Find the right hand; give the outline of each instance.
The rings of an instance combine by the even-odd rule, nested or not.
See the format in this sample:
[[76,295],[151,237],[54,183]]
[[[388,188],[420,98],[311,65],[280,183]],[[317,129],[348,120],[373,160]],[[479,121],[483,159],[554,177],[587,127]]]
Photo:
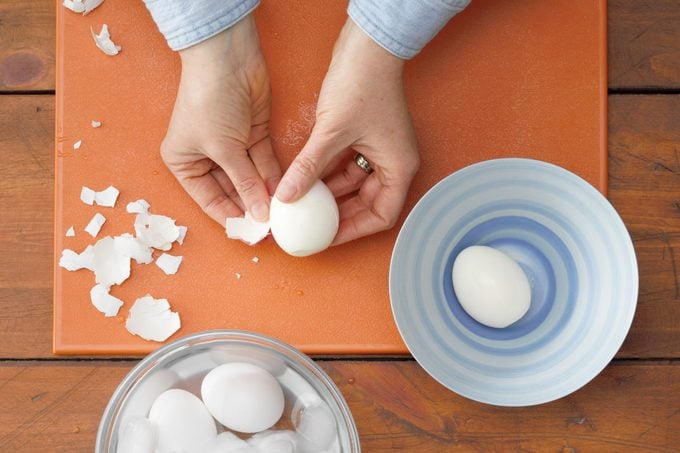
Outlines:
[[161,155],[169,169],[187,192],[208,215],[224,227],[226,217],[242,216],[247,209],[256,220],[264,221],[268,219],[270,199],[281,177],[281,169],[273,151],[269,131],[269,123],[271,112],[271,95],[269,78],[265,61],[261,51],[254,19],[249,15],[230,28],[211,38],[180,52],[182,71],[177,97],[167,134],[161,146]]
[[[315,124],[308,141],[290,166],[277,189],[276,195],[281,201],[290,202],[299,198],[307,192],[318,178],[324,177],[329,188],[336,197],[353,194],[340,205],[340,225],[333,246],[391,228],[396,222],[402,210],[409,186],[419,166],[416,138],[403,89],[402,78],[403,61],[379,46],[349,18],[335,45],[332,60],[319,95]],[[369,176],[352,161],[338,170],[338,163],[351,157],[358,151],[369,161],[374,171]]]

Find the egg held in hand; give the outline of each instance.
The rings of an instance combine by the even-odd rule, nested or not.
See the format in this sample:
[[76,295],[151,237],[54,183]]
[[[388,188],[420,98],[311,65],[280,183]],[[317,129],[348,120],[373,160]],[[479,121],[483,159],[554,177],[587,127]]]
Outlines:
[[265,370],[253,364],[242,362],[233,362],[218,366],[209,372],[202,381],[201,390],[201,397],[208,410],[217,421],[229,429],[244,433],[253,433],[265,430],[273,426],[282,416],[285,403],[283,390],[277,380]]
[[459,253],[454,262],[452,273],[453,286],[456,296],[462,307],[471,317],[480,323],[493,328],[505,328],[522,318],[527,312],[530,306],[531,296],[531,290],[528,278],[518,263],[504,253],[491,247],[483,246],[470,246]]
[[288,254],[299,257],[308,256],[319,252],[329,247],[338,231],[339,223],[339,213],[336,201],[328,187],[322,181],[317,180],[310,190],[297,201],[290,203],[283,203],[276,196],[272,200],[270,210],[270,225],[272,235],[279,246]]

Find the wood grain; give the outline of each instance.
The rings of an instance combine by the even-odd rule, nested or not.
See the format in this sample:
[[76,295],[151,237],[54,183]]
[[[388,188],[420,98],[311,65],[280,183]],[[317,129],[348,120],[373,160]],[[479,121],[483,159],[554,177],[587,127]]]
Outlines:
[[0,193],[0,291],[0,342],[0,358],[37,357],[48,355],[50,350],[52,325],[52,245],[54,164],[53,159],[53,125],[54,119],[53,96],[0,96]]
[[[640,272],[640,294],[638,307],[632,329],[618,357],[655,358],[680,358],[680,287],[676,257],[680,257],[680,160],[678,148],[680,141],[680,99],[676,96],[611,96],[610,101],[610,199],[621,214],[632,235],[637,253]],[[51,357],[52,182],[53,178],[52,137],[53,110],[51,106],[52,98],[45,96],[0,96],[0,158],[4,164],[0,167],[0,209],[4,214],[0,219],[0,304],[0,358],[30,358]]]
[[680,230],[680,96],[609,96],[609,169],[610,199],[621,215],[632,236],[638,260],[640,279],[639,304],[631,331],[619,356],[624,357],[680,357],[680,286],[679,282]]
[[[321,365],[339,386],[348,403],[356,421],[364,452],[388,452],[398,450],[422,453],[460,451],[582,451],[671,452],[680,442],[680,366],[676,364],[617,364],[610,366],[590,384],[567,398],[540,406],[524,408],[499,408],[472,402],[450,392],[431,378],[413,361],[360,362],[350,361],[320,361]],[[109,397],[132,365],[127,362],[42,362],[0,363],[0,386],[4,396],[0,400],[0,451],[27,452],[46,451],[81,452],[92,451],[99,421]]]
[[677,0],[608,0],[608,64],[609,68],[608,83],[610,89],[649,88],[653,89],[680,88],[680,5]]
[[0,4],[0,91],[39,90],[55,90],[55,3],[62,3],[51,0],[3,0]]

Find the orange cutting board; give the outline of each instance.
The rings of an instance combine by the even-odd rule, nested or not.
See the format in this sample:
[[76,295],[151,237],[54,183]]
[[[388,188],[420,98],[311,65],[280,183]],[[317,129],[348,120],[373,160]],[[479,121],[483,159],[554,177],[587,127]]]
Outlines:
[[[150,202],[152,213],[168,215],[189,228],[184,246],[175,245],[170,253],[185,256],[177,275],[167,277],[156,265],[133,265],[130,278],[111,292],[125,302],[118,317],[106,318],[90,304],[89,292],[95,281],[90,271],[67,272],[55,265],[54,300],[54,352],[62,354],[143,354],[160,346],[127,333],[123,320],[135,299],[146,294],[167,299],[181,317],[182,327],[171,339],[198,331],[217,328],[244,329],[272,335],[313,354],[390,354],[407,352],[393,321],[388,294],[389,259],[401,223],[418,199],[441,178],[473,162],[500,157],[530,157],[553,162],[575,172],[604,192],[606,187],[606,5],[604,0],[522,0],[510,1],[474,0],[469,8],[453,19],[422,53],[406,65],[405,86],[419,141],[422,166],[413,184],[399,224],[389,231],[305,258],[293,258],[280,251],[271,239],[254,247],[226,239],[224,230],[201,212],[166,169],[158,154],[172,108],[180,69],[178,56],[170,51],[140,0],[109,0],[85,18],[57,6],[57,53],[55,233],[55,261],[65,247],[79,251],[95,241],[82,230],[96,211],[108,218],[98,238],[133,231],[133,216],[124,212],[126,203],[141,198]],[[255,13],[272,80],[273,102],[272,131],[275,149],[283,168],[287,167],[308,136],[314,117],[315,104],[335,39],[346,18],[346,1],[263,1]],[[90,207],[78,200],[82,185],[101,190],[112,184],[122,191],[116,208]],[[112,58],[97,50],[90,35],[90,26],[97,30],[107,22],[114,42],[122,46],[122,53]],[[64,237],[67,228],[74,225],[76,237]],[[91,128],[91,119],[103,122],[100,128]],[[82,140],[81,149],[72,149],[75,141]]]

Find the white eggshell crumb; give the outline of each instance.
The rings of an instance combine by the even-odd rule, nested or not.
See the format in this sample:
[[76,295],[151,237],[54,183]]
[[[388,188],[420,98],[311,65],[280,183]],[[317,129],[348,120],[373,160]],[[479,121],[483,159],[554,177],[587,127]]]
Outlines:
[[283,390],[277,380],[265,370],[253,364],[241,362],[233,362],[218,366],[209,372],[202,381],[201,390],[201,396],[206,406],[215,419],[229,429],[245,433],[253,433],[265,430],[273,426],[282,416],[285,404]]
[[149,412],[149,420],[156,424],[158,428],[158,444],[157,449],[159,453],[181,452],[188,453],[204,453],[206,449],[215,440],[217,433],[215,422],[201,400],[190,392],[179,389],[170,389],[159,395],[154,402]]
[[71,271],[76,271],[82,269],[93,270],[93,265],[94,249],[92,245],[88,245],[86,249],[79,254],[69,249],[63,249],[59,262],[59,266]]
[[267,430],[255,434],[248,440],[248,444],[259,449],[260,452],[275,453],[295,453],[297,450],[297,437],[294,432],[286,430]]
[[241,278],[241,274],[239,273],[235,273],[235,276],[236,280],[240,280]]
[[183,245],[184,240],[186,236],[188,229],[188,228],[189,227],[180,225],[181,226],[178,226],[179,231],[179,235],[176,241],[181,245]]
[[125,210],[129,213],[148,213],[150,207],[149,203],[142,199],[136,201],[128,203]]
[[504,328],[514,323],[524,316],[530,308],[531,294],[531,288],[528,278],[518,263],[505,253],[492,247],[475,245],[462,250],[455,259],[452,270],[452,277],[453,289],[460,304],[467,314],[480,323],[493,328]]
[[259,257],[255,256],[251,259],[252,262],[257,263],[259,262]]
[[240,240],[250,245],[254,245],[263,240],[269,233],[270,227],[269,222],[258,222],[253,219],[249,212],[246,212],[244,217],[235,217],[226,219],[226,233],[228,238]]
[[130,273],[130,257],[123,254],[115,247],[115,242],[113,238],[107,236],[96,242],[93,248],[92,269],[95,274],[95,282],[106,286],[119,285],[129,277]]
[[80,198],[82,202],[86,204],[91,206],[94,204],[96,192],[93,190],[85,186],[83,186],[81,190]]
[[64,0],[63,2],[63,6],[68,9],[76,13],[84,13],[85,11],[85,5],[83,1],[84,0]]
[[144,244],[136,238],[126,232],[124,235],[114,237],[114,244],[119,253],[133,259],[139,264],[150,264],[153,260],[152,253],[152,249]]
[[94,306],[107,317],[112,317],[117,315],[120,308],[123,304],[121,300],[109,294],[110,287],[104,285],[98,284],[91,289],[90,294],[91,301]]
[[180,231],[174,220],[168,217],[160,215],[155,215],[141,212],[137,216],[134,225],[137,238],[146,245],[153,248],[165,251],[169,250],[172,246],[172,242],[176,241],[180,235]]
[[73,226],[72,226],[68,228],[65,234],[66,237],[74,237],[75,235],[75,230]]
[[148,419],[144,417],[130,417],[123,422],[118,432],[118,440],[116,453],[151,453],[155,452],[158,438],[158,429],[156,425]]
[[88,224],[84,229],[84,230],[94,238],[98,235],[100,231],[106,220],[104,216],[99,213],[96,213]]
[[82,144],[82,140],[77,140],[73,145],[73,149],[76,150],[80,149],[80,148]]
[[155,263],[165,274],[170,275],[174,275],[177,271],[182,261],[183,257],[181,256],[176,256],[164,253],[156,259]]
[[97,128],[101,127],[102,123],[101,122],[96,120],[92,120],[91,123],[92,128]]
[[298,200],[292,203],[283,203],[276,196],[272,199],[270,211],[270,222],[272,235],[279,246],[290,255],[301,257],[317,253],[329,247],[338,231],[339,223],[339,213],[337,203],[328,187],[321,181],[317,180],[310,190]]
[[102,28],[99,34],[96,34],[94,30],[91,27],[91,33],[96,45],[101,51],[110,56],[117,55],[121,50],[121,46],[114,44],[111,39],[107,24],[103,24]]
[[95,198],[94,200],[97,205],[105,207],[114,207],[120,192],[118,189],[112,186],[110,186],[102,191],[95,193]]
[[166,299],[154,299],[150,294],[136,300],[134,304],[130,309],[128,317],[126,321],[126,329],[131,333],[139,336],[145,339],[160,342],[164,341],[177,331],[181,326],[179,314],[170,310],[170,305]]

